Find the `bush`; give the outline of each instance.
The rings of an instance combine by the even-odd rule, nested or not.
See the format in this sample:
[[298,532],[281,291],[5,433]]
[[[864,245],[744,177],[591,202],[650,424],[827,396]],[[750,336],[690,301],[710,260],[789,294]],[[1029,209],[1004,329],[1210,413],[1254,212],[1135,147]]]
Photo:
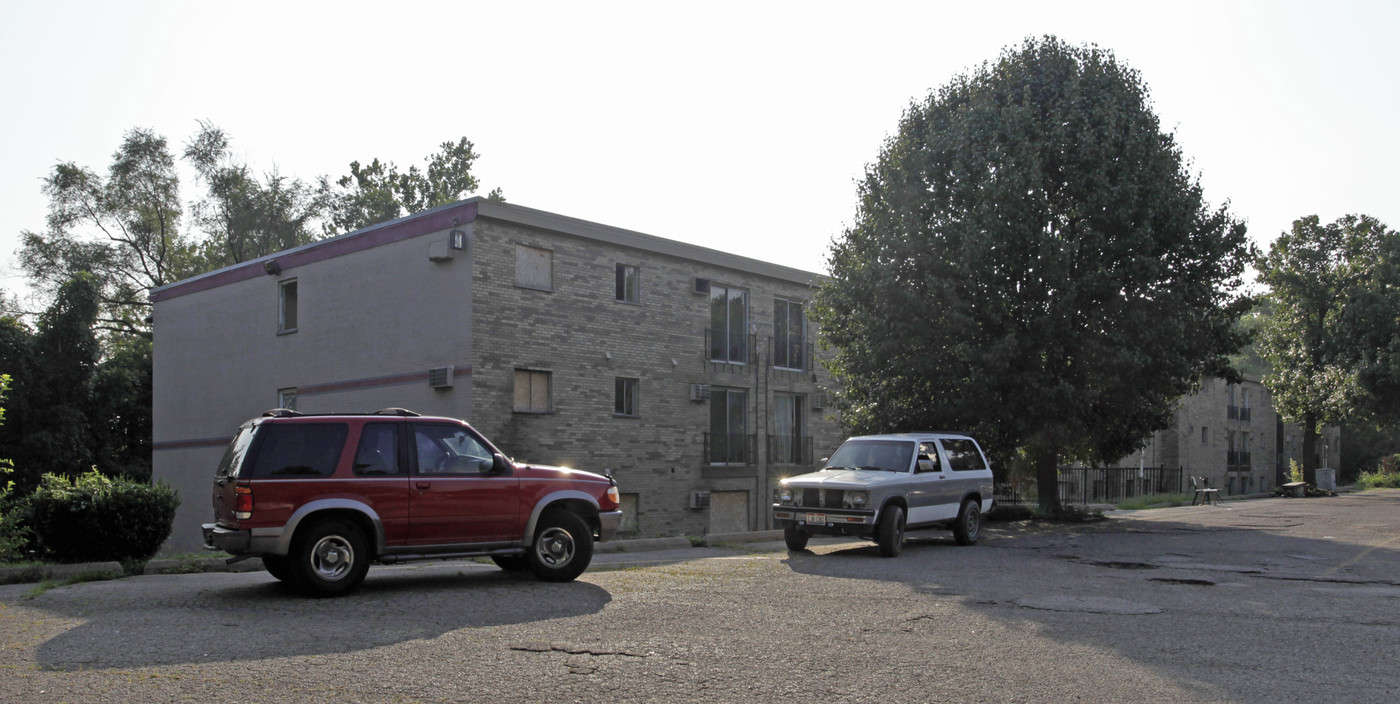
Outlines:
[[175,510],[179,503],[177,492],[163,483],[152,485],[106,477],[93,470],[71,481],[64,477],[46,474],[31,500],[31,524],[37,546],[43,557],[61,562],[124,560],[142,560],[153,556],[171,532]]
[[13,473],[12,463],[8,460],[0,460],[0,562],[14,562],[26,559],[26,553],[30,545],[30,497],[15,490],[15,484],[8,476]]

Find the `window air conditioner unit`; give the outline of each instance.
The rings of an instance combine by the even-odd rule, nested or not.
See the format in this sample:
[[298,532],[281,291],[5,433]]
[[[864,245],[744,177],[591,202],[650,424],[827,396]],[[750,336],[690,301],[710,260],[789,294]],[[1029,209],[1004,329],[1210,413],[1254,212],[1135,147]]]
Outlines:
[[701,401],[708,400],[711,396],[711,387],[707,384],[691,384],[690,400],[695,401]]
[[705,278],[698,278],[698,277],[693,280],[693,293],[701,295],[708,295],[710,292],[710,280]]
[[453,386],[454,366],[431,368],[428,373],[428,382],[430,387],[435,388],[449,388]]
[[690,495],[690,509],[701,509],[710,507],[711,491],[693,491]]

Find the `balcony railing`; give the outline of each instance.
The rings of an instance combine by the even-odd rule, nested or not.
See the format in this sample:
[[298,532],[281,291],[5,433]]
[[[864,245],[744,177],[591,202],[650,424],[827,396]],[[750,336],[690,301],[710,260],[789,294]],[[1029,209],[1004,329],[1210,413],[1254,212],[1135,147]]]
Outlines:
[[739,335],[739,340],[732,340],[728,330],[705,329],[705,358],[712,362],[743,364],[756,363],[756,335]]
[[767,455],[769,464],[782,465],[798,465],[805,466],[813,464],[814,448],[813,438],[793,435],[785,435],[769,434],[767,438]]
[[785,350],[779,348],[781,341],[771,335],[768,339],[769,343],[769,366],[776,368],[803,371],[811,371],[813,358],[814,347],[812,343],[800,343],[796,345],[787,345]]
[[703,463],[714,465],[753,465],[755,460],[756,436],[752,434],[720,434],[704,433]]

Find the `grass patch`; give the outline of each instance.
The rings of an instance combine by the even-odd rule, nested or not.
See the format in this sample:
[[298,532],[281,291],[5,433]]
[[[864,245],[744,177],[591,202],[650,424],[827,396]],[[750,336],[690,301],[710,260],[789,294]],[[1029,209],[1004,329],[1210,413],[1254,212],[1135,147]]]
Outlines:
[[1400,488],[1400,472],[1386,472],[1376,471],[1374,472],[1364,472],[1358,478],[1355,484],[1356,488],[1365,489]]
[[1123,510],[1139,510],[1180,506],[1191,504],[1195,494],[1184,494],[1158,494],[1141,496],[1127,499],[1116,504],[1116,508]]
[[994,505],[992,510],[987,516],[987,521],[1019,521],[1034,520],[1052,522],[1082,522],[1102,520],[1104,516],[1101,512],[1080,506],[1070,505],[1062,505],[1058,512],[1048,513],[1044,512],[1036,505],[1030,505],[1022,504],[1010,505],[998,503]]
[[692,547],[702,547],[706,546],[706,538],[703,536],[686,535],[685,538],[691,543]]
[[113,580],[126,576],[123,572],[108,570],[86,572],[61,580],[46,580],[36,585],[22,596],[27,600],[33,599],[54,588],[88,582]]

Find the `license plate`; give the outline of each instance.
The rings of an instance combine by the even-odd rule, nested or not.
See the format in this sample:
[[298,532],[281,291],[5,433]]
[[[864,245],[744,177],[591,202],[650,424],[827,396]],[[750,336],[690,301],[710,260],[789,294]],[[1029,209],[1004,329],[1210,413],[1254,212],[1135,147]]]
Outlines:
[[811,524],[825,525],[827,521],[825,514],[815,513],[806,513],[804,519],[806,523]]

